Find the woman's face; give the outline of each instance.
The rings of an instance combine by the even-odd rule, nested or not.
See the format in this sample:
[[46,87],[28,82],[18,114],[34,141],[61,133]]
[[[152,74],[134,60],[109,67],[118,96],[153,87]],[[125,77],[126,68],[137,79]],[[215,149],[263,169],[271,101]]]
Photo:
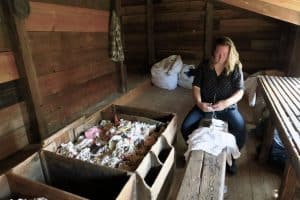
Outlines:
[[228,58],[229,52],[229,46],[227,45],[218,45],[215,50],[214,53],[214,63],[225,64]]

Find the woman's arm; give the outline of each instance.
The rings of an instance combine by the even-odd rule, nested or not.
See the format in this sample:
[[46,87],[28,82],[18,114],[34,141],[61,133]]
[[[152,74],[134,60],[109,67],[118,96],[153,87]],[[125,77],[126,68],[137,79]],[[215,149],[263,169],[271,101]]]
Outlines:
[[232,95],[232,96],[224,100],[218,101],[216,104],[212,105],[212,107],[214,110],[215,111],[219,111],[223,110],[228,107],[234,104],[235,104],[241,100],[243,96],[244,92],[244,91],[245,90],[241,89],[237,91]]
[[201,91],[200,87],[196,86],[193,86],[192,91],[193,89],[193,98],[195,99],[196,103],[197,106],[204,112],[211,112],[212,110],[211,103],[202,102],[201,97]]

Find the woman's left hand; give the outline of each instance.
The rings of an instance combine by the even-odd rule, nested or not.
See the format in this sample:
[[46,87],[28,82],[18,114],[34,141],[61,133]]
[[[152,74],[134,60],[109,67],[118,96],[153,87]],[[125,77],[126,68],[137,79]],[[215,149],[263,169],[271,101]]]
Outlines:
[[220,101],[219,101],[216,103],[212,105],[212,107],[214,110],[215,111],[221,111],[228,107],[229,106],[226,100],[222,100]]

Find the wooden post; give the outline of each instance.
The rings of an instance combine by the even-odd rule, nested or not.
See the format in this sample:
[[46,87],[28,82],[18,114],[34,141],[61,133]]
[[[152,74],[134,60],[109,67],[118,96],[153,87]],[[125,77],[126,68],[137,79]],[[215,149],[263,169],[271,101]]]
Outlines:
[[147,24],[147,38],[148,56],[148,66],[150,67],[154,64],[155,60],[155,52],[154,35],[154,23],[153,6],[153,1],[151,0],[147,0],[147,5],[146,3],[147,11],[147,20],[146,18]]
[[294,199],[294,194],[296,189],[297,177],[294,170],[291,165],[290,161],[286,162],[286,166],[285,167],[283,176],[279,192],[279,200],[290,200]]
[[[33,111],[32,110],[33,115],[30,116],[31,120],[37,121],[38,125],[38,129],[40,133],[41,138],[44,138],[48,136],[48,132],[46,124],[44,120],[43,115],[40,108],[41,104],[41,97],[38,88],[38,83],[37,76],[34,64],[31,53],[31,49],[29,44],[29,40],[25,28],[24,22],[25,20],[18,17],[14,15],[12,1],[6,0],[5,3],[5,12],[8,23],[10,34],[11,40],[13,43],[13,48],[15,53],[15,57],[16,63],[20,73],[22,79],[25,83],[27,91],[26,95],[28,103]],[[35,136],[37,136],[37,132],[34,132]]]
[[207,0],[206,7],[206,11],[205,28],[205,50],[204,55],[206,59],[209,59],[211,56],[212,49],[213,35],[213,17],[214,8],[212,2],[208,1]]
[[271,118],[270,117],[267,121],[267,129],[265,134],[264,134],[262,143],[261,150],[259,157],[259,161],[262,163],[266,162],[268,159],[269,154],[270,152],[273,139],[274,134],[274,130],[275,128]]
[[299,26],[295,28],[294,33],[292,38],[290,42],[291,43],[290,47],[292,50],[290,57],[291,58],[288,58],[289,63],[288,64],[288,70],[287,75],[290,76],[300,76],[300,70],[298,66],[299,65],[300,57],[299,59],[300,41],[300,28]]

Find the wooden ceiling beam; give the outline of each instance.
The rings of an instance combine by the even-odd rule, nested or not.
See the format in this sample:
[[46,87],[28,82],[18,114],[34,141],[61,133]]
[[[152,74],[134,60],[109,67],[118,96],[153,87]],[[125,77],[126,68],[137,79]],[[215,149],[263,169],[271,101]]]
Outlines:
[[221,2],[237,7],[244,9],[264,15],[280,20],[291,23],[296,25],[300,25],[300,1],[298,0],[288,0],[284,1],[280,0],[212,0],[216,2]]

